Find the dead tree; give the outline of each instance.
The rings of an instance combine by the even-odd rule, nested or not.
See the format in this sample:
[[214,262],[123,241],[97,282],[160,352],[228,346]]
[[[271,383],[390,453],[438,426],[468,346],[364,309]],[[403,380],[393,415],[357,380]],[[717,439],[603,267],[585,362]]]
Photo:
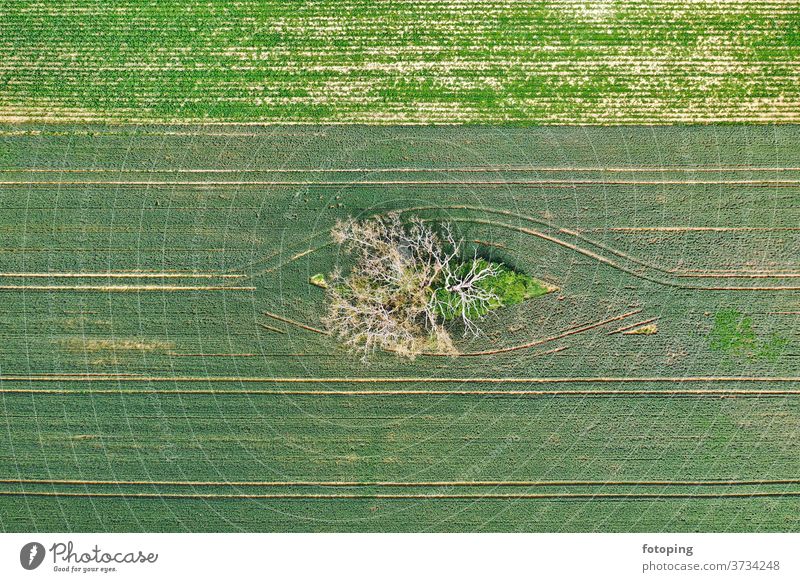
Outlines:
[[455,298],[466,333],[479,334],[474,314],[485,310],[497,296],[479,283],[498,274],[497,266],[475,257],[466,263],[458,259],[464,241],[454,239],[450,224],[444,224],[439,234],[416,216],[404,224],[398,214],[391,214],[361,221],[351,219],[337,222],[332,231],[333,240],[353,257],[353,265],[345,277],[338,271],[334,272],[328,290],[329,307],[323,322],[331,333],[351,349],[366,358],[379,348],[412,358],[426,351],[450,354],[456,353],[451,336],[445,328],[442,299],[437,297],[436,289],[446,289],[451,300]]

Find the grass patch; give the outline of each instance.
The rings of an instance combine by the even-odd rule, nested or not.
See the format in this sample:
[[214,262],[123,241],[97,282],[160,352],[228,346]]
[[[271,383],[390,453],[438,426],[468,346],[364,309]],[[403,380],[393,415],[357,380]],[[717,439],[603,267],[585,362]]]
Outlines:
[[789,340],[773,333],[767,338],[759,337],[754,329],[752,317],[745,315],[734,309],[726,309],[718,312],[715,316],[714,326],[709,335],[709,343],[712,350],[740,357],[751,359],[765,359],[773,362],[779,357]]

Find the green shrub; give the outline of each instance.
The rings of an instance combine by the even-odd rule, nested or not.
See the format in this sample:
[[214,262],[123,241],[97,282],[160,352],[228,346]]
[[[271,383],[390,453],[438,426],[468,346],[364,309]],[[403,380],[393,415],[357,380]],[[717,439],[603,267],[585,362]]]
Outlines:
[[[482,288],[493,293],[498,298],[485,306],[472,305],[467,311],[467,318],[472,319],[479,319],[491,311],[503,307],[513,306],[526,300],[552,292],[554,288],[542,281],[523,273],[516,272],[502,263],[492,263],[483,259],[478,259],[479,268],[492,265],[498,270],[498,274],[487,278],[476,284]],[[439,288],[434,290],[439,315],[446,320],[451,320],[461,316],[462,305],[458,295],[450,292],[444,288]],[[470,264],[464,264],[461,268],[465,271],[470,268]]]

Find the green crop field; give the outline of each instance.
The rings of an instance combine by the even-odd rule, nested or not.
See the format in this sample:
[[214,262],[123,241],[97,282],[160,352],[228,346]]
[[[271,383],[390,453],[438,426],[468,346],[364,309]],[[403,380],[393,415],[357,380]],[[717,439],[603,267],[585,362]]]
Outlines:
[[[596,127],[437,127],[19,124],[0,125],[0,529],[8,531],[800,531],[800,362],[800,126]],[[314,273],[329,272],[342,258],[329,233],[338,218],[374,216],[394,209],[436,223],[450,221],[471,247],[558,287],[558,291],[491,314],[482,337],[459,340],[460,357],[424,355],[410,362],[382,352],[365,364],[343,350],[321,327],[325,293],[308,282]],[[112,118],[117,104],[100,90],[90,104],[83,62],[57,74],[75,73],[76,82],[43,87],[29,106],[45,101]],[[142,116],[180,117],[173,96]],[[336,115],[308,108],[308,117],[355,116],[345,95]],[[222,101],[219,118],[236,118],[246,108]],[[225,94],[224,77],[202,77]],[[503,109],[479,110],[473,119],[489,119]],[[579,111],[570,101],[552,119]],[[735,117],[738,110],[722,107],[720,117]],[[739,3],[737,10],[775,8]],[[593,105],[576,118],[592,119]],[[138,108],[139,93],[125,107]]]
[[221,122],[270,123],[503,123],[552,124],[800,122],[800,10],[796,2],[780,0],[687,1],[683,0],[521,2],[486,0],[327,0],[307,2],[269,0],[181,2],[131,0],[40,2],[5,0],[0,7],[0,121],[217,123]]

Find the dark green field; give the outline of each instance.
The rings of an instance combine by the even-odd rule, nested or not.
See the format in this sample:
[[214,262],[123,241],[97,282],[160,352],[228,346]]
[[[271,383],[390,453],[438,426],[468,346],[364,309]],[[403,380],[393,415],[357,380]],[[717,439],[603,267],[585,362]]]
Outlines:
[[[540,128],[303,126],[255,127],[6,125],[0,130],[0,529],[7,531],[798,531],[800,502],[798,320],[800,303],[800,127]],[[559,287],[560,291],[496,313],[487,320],[485,337],[460,341],[461,357],[422,356],[411,362],[381,353],[364,365],[320,331],[324,292],[308,283],[310,274],[330,271],[339,259],[328,233],[337,217],[374,215],[391,209],[451,223],[479,251]]]

